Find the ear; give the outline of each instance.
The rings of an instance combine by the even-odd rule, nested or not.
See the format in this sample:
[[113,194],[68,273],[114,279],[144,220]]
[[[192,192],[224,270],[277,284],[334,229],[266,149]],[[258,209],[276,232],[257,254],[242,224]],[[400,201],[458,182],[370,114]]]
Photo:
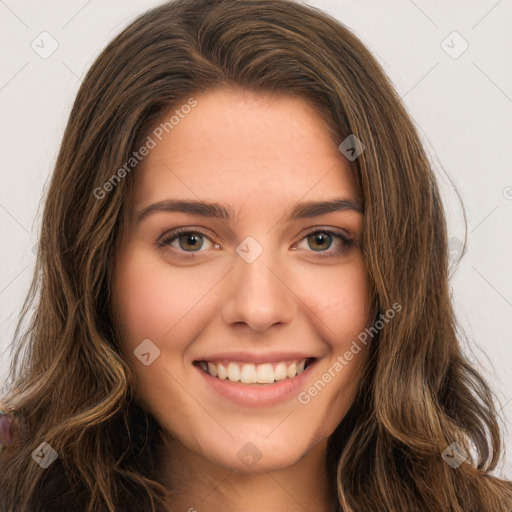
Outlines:
[[7,446],[12,444],[15,440],[16,435],[16,430],[14,422],[12,417],[1,409],[0,410],[0,450]]

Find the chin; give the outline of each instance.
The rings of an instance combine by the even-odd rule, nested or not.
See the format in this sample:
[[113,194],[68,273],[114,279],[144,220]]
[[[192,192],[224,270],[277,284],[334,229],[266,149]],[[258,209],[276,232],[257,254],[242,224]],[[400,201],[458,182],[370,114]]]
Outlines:
[[227,434],[225,442],[212,443],[211,436],[201,450],[204,457],[214,464],[240,474],[250,474],[254,475],[287,469],[303,459],[318,442],[308,442],[303,438],[299,438],[296,432],[283,432],[279,434],[266,432],[265,435],[250,434],[246,431],[230,438]]

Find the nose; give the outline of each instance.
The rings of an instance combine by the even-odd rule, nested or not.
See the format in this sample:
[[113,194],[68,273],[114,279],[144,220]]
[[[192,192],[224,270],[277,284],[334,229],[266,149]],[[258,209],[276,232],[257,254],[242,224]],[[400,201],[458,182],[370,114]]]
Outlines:
[[270,249],[265,249],[252,263],[237,254],[233,268],[229,275],[230,282],[229,294],[224,302],[222,309],[223,320],[229,325],[240,323],[247,324],[253,331],[265,331],[275,324],[286,324],[291,322],[296,315],[298,298],[293,290],[293,283],[290,274]]

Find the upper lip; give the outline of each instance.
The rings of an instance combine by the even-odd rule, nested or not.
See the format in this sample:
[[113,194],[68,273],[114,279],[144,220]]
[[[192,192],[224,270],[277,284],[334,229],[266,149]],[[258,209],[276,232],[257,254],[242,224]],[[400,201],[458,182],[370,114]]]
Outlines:
[[237,352],[223,352],[200,357],[194,359],[194,362],[205,361],[222,361],[226,360],[257,364],[266,363],[274,363],[284,361],[292,361],[296,360],[300,361],[304,359],[315,359],[318,358],[309,353],[301,352],[274,352],[265,354],[259,353]]

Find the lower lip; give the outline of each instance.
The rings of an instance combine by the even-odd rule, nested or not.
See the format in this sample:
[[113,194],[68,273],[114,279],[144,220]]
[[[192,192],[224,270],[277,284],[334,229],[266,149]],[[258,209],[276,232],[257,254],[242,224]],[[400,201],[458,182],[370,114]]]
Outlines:
[[314,359],[302,373],[293,378],[289,378],[270,384],[244,384],[237,382],[232,382],[227,379],[223,380],[212,376],[207,373],[198,365],[194,365],[209,386],[220,395],[242,406],[256,408],[271,407],[297,397],[312,369],[316,364],[318,360]]

